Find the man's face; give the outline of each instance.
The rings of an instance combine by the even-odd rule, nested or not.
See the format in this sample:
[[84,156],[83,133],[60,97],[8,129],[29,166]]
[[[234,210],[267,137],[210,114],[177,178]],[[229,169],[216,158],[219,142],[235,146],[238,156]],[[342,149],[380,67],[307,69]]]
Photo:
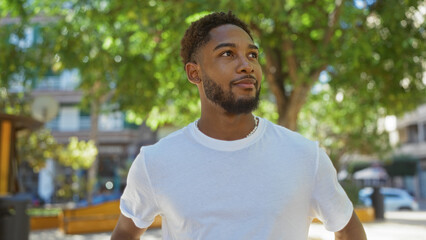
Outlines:
[[258,59],[258,49],[245,31],[237,26],[228,24],[215,28],[210,31],[210,39],[208,43],[199,49],[198,60],[201,72],[200,76],[204,92],[207,99],[220,106],[226,111],[234,114],[249,113],[258,107],[260,88],[260,84],[262,76],[261,68]]
[[249,113],[256,109],[258,105],[259,101],[260,87],[256,92],[255,97],[249,97],[237,99],[231,89],[232,85],[231,82],[228,92],[203,72],[203,87],[206,97],[213,102],[218,105],[222,107],[226,112],[236,114]]

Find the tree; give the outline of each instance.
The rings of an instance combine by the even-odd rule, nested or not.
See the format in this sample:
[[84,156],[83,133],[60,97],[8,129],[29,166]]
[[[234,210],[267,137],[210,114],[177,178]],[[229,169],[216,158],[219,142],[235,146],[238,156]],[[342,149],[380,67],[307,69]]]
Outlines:
[[19,137],[17,143],[18,154],[21,162],[26,162],[31,166],[33,170],[37,172],[42,168],[43,168],[47,159],[53,159],[62,165],[68,167],[75,169],[87,169],[91,167],[97,154],[97,150],[93,142],[94,141],[80,141],[75,137],[70,138],[70,142],[65,146],[58,144],[48,129],[42,129],[34,132],[27,132]]
[[312,139],[318,140],[327,151],[336,168],[339,169],[339,161],[344,154],[352,153],[375,156],[379,159],[384,159],[388,158],[391,147],[388,133],[378,125],[379,119],[386,117],[386,113],[378,103],[365,104],[365,98],[355,89],[343,93],[339,90],[333,90],[327,82],[316,86],[315,91],[309,99],[301,114],[300,129],[302,133]]
[[18,154],[20,161],[20,165],[24,162],[28,163],[34,172],[39,172],[45,165],[47,159],[58,159],[58,154],[60,151],[60,145],[58,145],[56,141],[47,129],[43,129],[33,132],[26,132],[26,134],[19,137],[17,142],[17,146]]
[[213,10],[232,10],[250,25],[258,42],[263,50],[263,67],[268,89],[273,95],[278,115],[278,123],[296,130],[298,116],[321,72],[328,71],[331,78],[330,85],[337,89],[350,90],[358,83],[357,90],[366,97],[365,101],[376,102],[388,113],[400,113],[415,106],[420,101],[424,101],[424,84],[422,80],[424,68],[424,20],[417,18],[422,1],[412,0],[395,0],[390,3],[382,0],[372,1],[336,1],[332,0],[312,1],[247,1],[243,4],[237,1],[133,1],[121,2],[96,0],[98,1],[36,1],[23,7],[26,17],[38,14],[58,19],[39,26],[43,42],[49,42],[47,49],[52,53],[53,67],[56,71],[64,68],[78,68],[83,79],[82,86],[91,97],[95,94],[89,90],[97,80],[104,90],[96,90],[104,94],[114,88],[113,101],[118,101],[123,109],[133,111],[134,120],[146,120],[154,127],[166,122],[183,123],[187,116],[193,119],[198,112],[196,91],[185,79],[182,65],[179,61],[179,40],[190,22]]
[[[61,165],[63,166],[72,168],[74,174],[72,178],[78,187],[80,180],[75,173],[76,169],[87,169],[91,167],[97,156],[97,149],[93,141],[80,141],[75,137],[70,138],[69,144],[63,145],[58,144],[48,129],[42,129],[34,132],[26,132],[18,138],[17,145],[19,159],[20,164],[26,163],[31,167],[34,172],[39,172],[45,165],[47,159],[53,159]],[[74,187],[68,186],[66,187],[71,191],[78,192],[79,190]]]
[[[421,1],[392,1],[393,4],[386,4],[382,1],[366,1],[372,4],[358,8],[353,5],[358,1],[284,1],[273,1],[271,5],[259,6],[262,12],[269,12],[268,17],[259,15],[257,19],[246,18],[259,37],[265,52],[266,66],[270,69],[264,69],[269,88],[275,97],[279,116],[278,123],[293,129],[297,128],[297,118],[313,86],[317,83],[321,72],[326,71],[330,73],[330,84],[335,90],[340,89],[343,93],[355,90],[364,97],[363,101],[367,101],[381,106],[387,113],[398,113],[405,110],[401,103],[407,101],[409,105],[405,105],[406,109],[411,108],[420,99],[424,100],[424,84],[420,78],[424,69],[420,62],[414,60],[424,59],[424,51],[418,51],[424,49],[422,28],[414,27],[415,23],[412,19],[406,17],[406,13],[412,11]],[[405,77],[409,83],[405,86],[399,82]],[[405,21],[405,27],[400,25],[399,21]],[[392,10],[398,5],[396,12]],[[410,41],[417,42],[413,46]],[[280,6],[284,6],[284,12]]]
[[[122,110],[127,111],[129,120],[139,123],[145,121],[154,128],[166,123],[182,125],[199,116],[199,102],[196,89],[186,79],[179,55],[179,41],[190,22],[213,11],[232,11],[251,26],[256,41],[261,47],[262,64],[266,82],[263,98],[275,104],[277,114],[272,114],[280,124],[293,130],[297,129],[298,117],[321,73],[328,72],[330,88],[346,96],[360,96],[351,112],[355,120],[363,117],[363,107],[371,106],[385,114],[398,114],[411,109],[424,100],[425,83],[422,79],[425,68],[424,19],[420,18],[422,0],[353,0],[297,0],[246,1],[214,0],[120,1],[94,0],[90,1],[71,1],[35,0],[27,3],[8,1],[2,3],[3,10],[0,15],[16,25],[0,23],[3,37],[18,30],[18,37],[23,38],[22,32],[28,24],[36,27],[41,40],[37,42],[37,49],[8,51],[8,56],[26,56],[12,65],[7,58],[0,58],[1,80],[2,85],[10,82],[19,67],[20,73],[29,76],[42,73],[44,69],[50,68],[54,71],[75,68],[79,70],[82,78],[81,87],[96,116],[98,105],[105,101],[117,102]],[[260,112],[270,112],[270,104],[261,104]],[[10,41],[1,41],[0,49],[9,49]],[[28,72],[29,66],[36,66],[36,73]],[[371,118],[363,123],[375,124]],[[95,131],[92,139],[96,142]]]

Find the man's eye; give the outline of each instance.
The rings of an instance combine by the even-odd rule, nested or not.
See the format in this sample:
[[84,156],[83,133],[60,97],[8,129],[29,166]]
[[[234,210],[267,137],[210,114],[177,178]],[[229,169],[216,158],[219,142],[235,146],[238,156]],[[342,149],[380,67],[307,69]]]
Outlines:
[[249,56],[253,58],[257,58],[256,59],[258,58],[258,54],[254,52],[252,53],[250,53]]
[[222,53],[221,56],[231,56],[232,54],[232,52],[230,51],[226,51]]

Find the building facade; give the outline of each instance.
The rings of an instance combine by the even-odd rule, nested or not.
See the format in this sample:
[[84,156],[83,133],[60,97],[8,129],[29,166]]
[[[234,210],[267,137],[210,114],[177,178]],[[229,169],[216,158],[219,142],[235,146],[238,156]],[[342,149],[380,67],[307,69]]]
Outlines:
[[[97,189],[112,192],[119,192],[125,183],[126,179],[121,176],[120,171],[125,170],[137,155],[141,146],[153,144],[157,141],[157,133],[146,126],[133,124],[126,121],[125,113],[116,109],[112,104],[102,106],[103,110],[99,116],[98,127],[98,168]],[[43,96],[48,96],[59,105],[56,116],[52,119],[45,123],[45,127],[51,130],[52,135],[59,144],[67,144],[70,137],[76,137],[80,140],[90,140],[90,133],[92,129],[91,122],[91,115],[90,111],[81,107],[83,96],[82,92],[77,90],[79,82],[79,75],[77,70],[65,70],[61,74],[48,76],[37,83],[32,93],[34,99]],[[87,171],[79,171],[79,177],[86,177]],[[64,174],[68,174],[66,170]]]
[[417,193],[417,197],[424,199],[426,199],[426,104],[423,104],[413,111],[406,114],[402,117],[397,120],[397,127],[399,139],[399,146],[396,152],[398,154],[404,154],[413,156],[419,160],[418,167],[417,175],[413,179],[412,185],[414,189],[413,190]]

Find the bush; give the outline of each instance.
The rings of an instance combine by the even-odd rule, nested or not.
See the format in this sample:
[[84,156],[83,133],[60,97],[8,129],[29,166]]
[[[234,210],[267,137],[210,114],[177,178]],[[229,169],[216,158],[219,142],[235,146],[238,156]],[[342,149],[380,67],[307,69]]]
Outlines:
[[59,208],[30,208],[27,210],[27,214],[30,216],[58,216],[61,211],[61,209]]
[[354,181],[350,180],[343,180],[345,181],[341,181],[340,183],[351,201],[355,207],[356,206],[359,205],[359,199],[358,194],[360,189],[356,184]]

